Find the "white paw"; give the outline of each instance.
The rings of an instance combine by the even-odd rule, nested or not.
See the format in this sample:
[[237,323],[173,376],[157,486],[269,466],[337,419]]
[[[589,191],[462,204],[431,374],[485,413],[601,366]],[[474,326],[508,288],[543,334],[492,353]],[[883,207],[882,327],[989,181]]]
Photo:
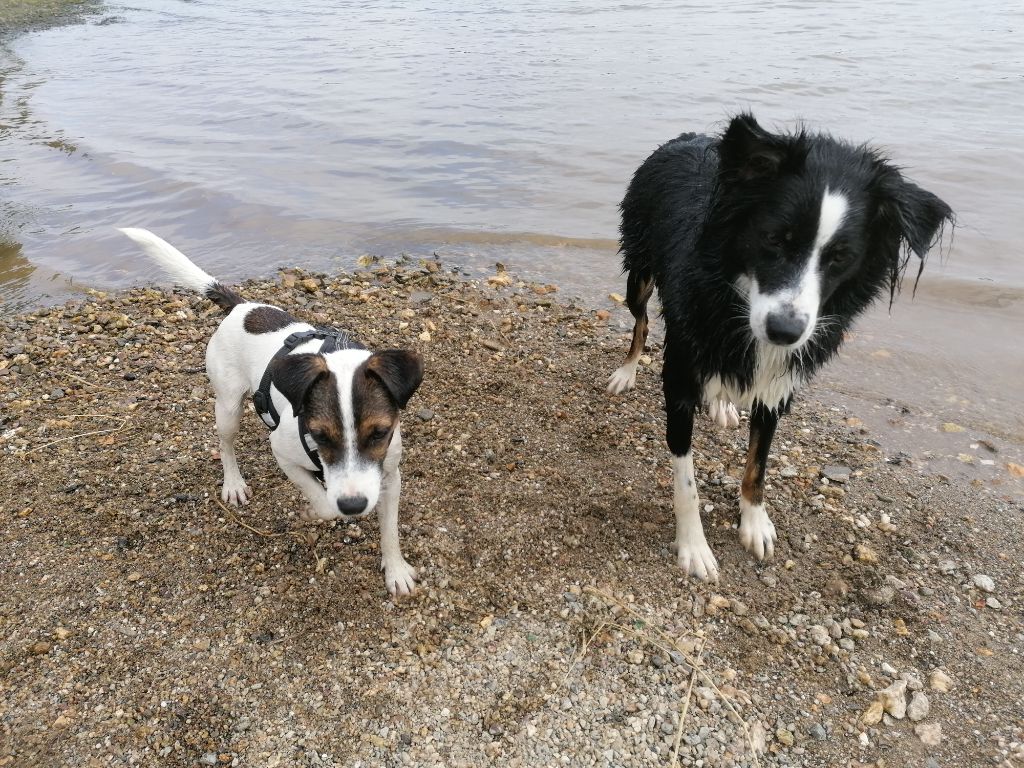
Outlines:
[[407,563],[400,555],[398,558],[381,563],[387,589],[392,596],[400,596],[411,595],[416,589],[417,572],[415,568]]
[[742,545],[760,560],[772,559],[774,552],[774,544],[777,538],[775,527],[768,515],[763,504],[755,505],[750,505],[741,497],[740,503],[741,513],[739,528],[739,535]]
[[737,428],[740,422],[739,418],[739,414],[735,406],[730,402],[724,400],[716,399],[709,404],[709,414],[712,420],[716,422],[721,428]]
[[244,480],[240,480],[232,483],[225,482],[222,488],[221,498],[225,503],[229,503],[235,506],[246,505],[252,496],[251,488],[245,484]]
[[615,395],[620,394],[634,388],[636,379],[636,371],[637,367],[636,363],[626,363],[614,371],[609,378],[607,386],[607,393]]
[[678,567],[684,571],[688,576],[693,576],[705,581],[718,582],[719,578],[717,561],[712,551],[708,545],[702,531],[698,529],[696,533],[692,533],[682,538],[678,538],[671,547],[676,554]]

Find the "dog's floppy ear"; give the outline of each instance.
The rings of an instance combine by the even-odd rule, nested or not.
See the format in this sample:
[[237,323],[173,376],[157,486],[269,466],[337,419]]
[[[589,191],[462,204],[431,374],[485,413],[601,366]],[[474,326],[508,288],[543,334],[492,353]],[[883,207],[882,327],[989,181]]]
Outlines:
[[421,355],[411,350],[390,349],[372,354],[366,364],[366,375],[375,377],[381,382],[399,408],[404,408],[413,394],[422,382],[424,371],[424,364]]
[[791,140],[765,131],[750,113],[742,113],[733,118],[720,140],[719,149],[722,177],[729,181],[745,182],[776,177],[796,160],[802,160],[803,154],[794,153],[795,147]]
[[295,415],[299,415],[303,410],[313,386],[322,378],[328,376],[330,372],[323,354],[303,353],[284,356],[271,361],[271,382],[289,401]]
[[923,259],[941,235],[942,229],[947,222],[952,224],[954,219],[952,210],[942,199],[907,180],[893,167],[884,165],[880,172],[876,187],[878,197],[879,215],[885,223],[896,230],[899,237],[915,255]]

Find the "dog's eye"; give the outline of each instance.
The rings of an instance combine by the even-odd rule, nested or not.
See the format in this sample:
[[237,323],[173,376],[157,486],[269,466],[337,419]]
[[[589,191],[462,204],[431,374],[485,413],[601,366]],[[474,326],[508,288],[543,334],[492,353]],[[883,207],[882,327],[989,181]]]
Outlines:
[[764,233],[764,240],[769,246],[777,248],[792,242],[793,238],[793,233],[789,230],[781,232],[771,231]]
[[391,431],[389,429],[382,427],[376,427],[368,436],[368,442],[372,444],[378,443],[385,439]]
[[327,434],[323,430],[315,429],[311,429],[309,433],[313,440],[318,443],[322,443],[326,442],[328,438]]

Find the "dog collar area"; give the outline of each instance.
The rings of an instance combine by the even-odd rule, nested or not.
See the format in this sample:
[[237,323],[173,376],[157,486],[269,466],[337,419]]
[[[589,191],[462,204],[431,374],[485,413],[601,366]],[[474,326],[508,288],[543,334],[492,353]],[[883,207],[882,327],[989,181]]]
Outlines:
[[[280,415],[273,403],[270,390],[271,386],[271,369],[277,360],[290,354],[295,348],[308,341],[316,339],[323,340],[317,353],[325,354],[339,350],[360,347],[343,332],[334,329],[316,328],[310,330],[293,333],[287,337],[268,365],[261,379],[259,386],[252,396],[252,401],[257,414],[270,431],[275,431],[280,424]],[[304,416],[300,414],[298,418],[298,427],[300,442],[307,456],[316,468],[312,473],[319,482],[324,483],[324,474],[316,443],[307,427]]]

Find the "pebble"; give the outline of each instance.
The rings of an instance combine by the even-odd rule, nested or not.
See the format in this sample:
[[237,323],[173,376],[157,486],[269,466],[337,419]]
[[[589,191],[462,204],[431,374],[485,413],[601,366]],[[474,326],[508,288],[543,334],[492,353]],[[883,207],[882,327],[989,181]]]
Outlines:
[[644,659],[644,655],[643,651],[639,650],[631,650],[627,655],[627,661],[631,664],[638,665],[642,663]]
[[906,709],[907,717],[912,721],[917,722],[924,719],[928,714],[930,710],[930,703],[926,695],[919,691],[914,693]]
[[864,725],[871,726],[876,724],[881,721],[884,711],[884,703],[879,699],[875,699],[862,714],[860,720]]
[[953,686],[953,680],[941,669],[937,668],[930,673],[929,678],[929,685],[932,690],[940,692],[948,692]]
[[201,765],[208,766],[217,765],[217,757],[216,753],[209,752],[204,754],[199,758],[199,762]]
[[1001,602],[997,598],[993,597],[986,598],[986,604],[988,607],[997,610],[1001,610],[1002,606]]
[[416,415],[419,420],[425,422],[432,420],[434,416],[434,412],[428,408],[422,408],[417,411]]
[[844,483],[848,482],[850,478],[852,470],[848,467],[835,465],[825,466],[821,474],[831,482]]
[[816,645],[823,647],[829,646],[831,638],[828,631],[823,625],[813,625],[808,628],[808,634],[812,642]]
[[942,739],[941,725],[938,723],[921,723],[916,726],[914,731],[925,746],[938,746]]
[[878,692],[881,701],[882,701],[885,712],[897,719],[903,719],[906,713],[907,707],[906,693],[907,689],[907,682],[904,680],[896,680],[888,687]]
[[854,555],[858,561],[870,564],[877,563],[879,559],[877,554],[869,545],[862,543],[858,543],[855,548]]
[[793,745],[794,741],[794,736],[788,729],[780,727],[776,732],[776,737],[779,742],[788,747]]
[[995,591],[995,585],[994,581],[989,575],[979,574],[973,577],[973,582],[975,586],[985,592],[991,593]]
[[814,723],[809,730],[809,735],[817,741],[824,741],[827,737],[827,730],[819,723]]

